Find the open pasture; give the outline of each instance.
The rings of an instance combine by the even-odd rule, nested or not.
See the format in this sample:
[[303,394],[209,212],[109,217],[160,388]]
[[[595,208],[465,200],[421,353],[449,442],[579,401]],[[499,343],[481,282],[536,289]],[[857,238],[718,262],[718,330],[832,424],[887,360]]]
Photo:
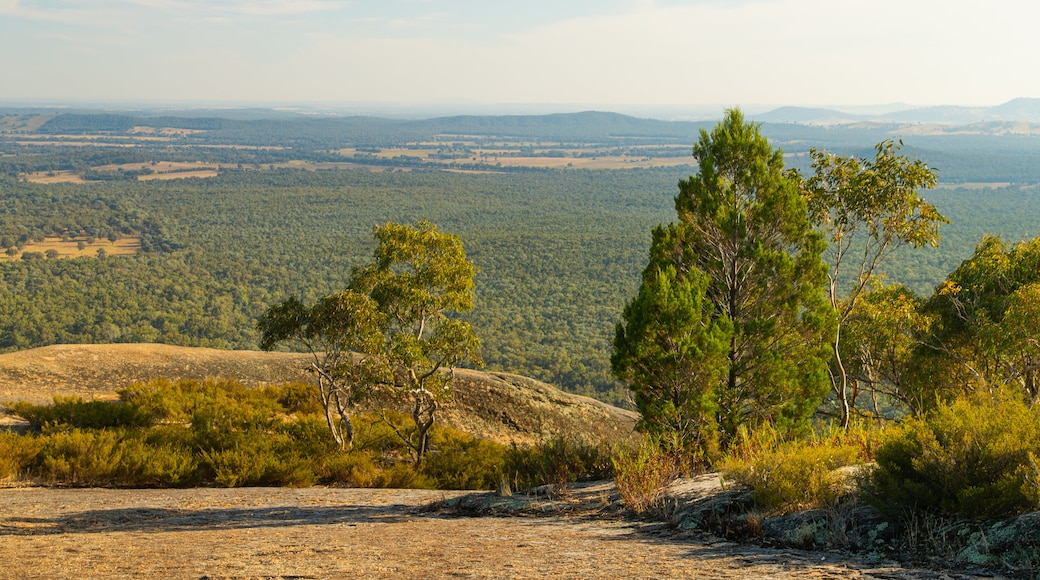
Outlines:
[[[98,257],[98,251],[103,249],[106,256],[130,255],[136,254],[141,249],[141,241],[139,237],[133,236],[127,236],[113,242],[107,239],[99,238],[90,243],[84,238],[72,238],[68,240],[63,240],[58,237],[48,237],[42,242],[30,242],[24,245],[23,249],[12,255],[5,252],[0,252],[0,261],[11,261],[21,259],[23,254],[27,252],[36,252],[46,254],[50,249],[57,252],[56,258]],[[83,242],[83,248],[79,247],[80,242]]]

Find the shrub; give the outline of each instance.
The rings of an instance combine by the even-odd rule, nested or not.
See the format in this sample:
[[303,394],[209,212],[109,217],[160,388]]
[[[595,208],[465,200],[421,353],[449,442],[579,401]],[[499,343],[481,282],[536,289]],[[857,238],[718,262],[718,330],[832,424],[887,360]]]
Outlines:
[[835,504],[837,500],[847,489],[847,475],[836,471],[840,468],[861,463],[857,450],[850,446],[833,447],[809,442],[788,442],[771,451],[763,453],[750,462],[726,461],[720,467],[725,476],[752,487],[755,504],[767,509],[777,509],[784,512],[816,508]]
[[591,445],[571,438],[557,437],[536,446],[526,447],[514,446],[506,455],[503,469],[506,476],[511,479],[512,489],[525,489],[542,485],[551,485],[562,491],[568,484],[581,480],[606,479],[610,477],[610,454],[602,445]]
[[331,454],[325,457],[320,466],[320,480],[327,484],[337,484],[349,487],[365,488],[376,487],[377,476],[381,470],[376,464],[369,452],[353,450],[346,453]]
[[111,485],[116,479],[116,458],[118,446],[124,434],[121,430],[88,431],[79,429],[61,430],[44,427],[42,448],[37,458],[35,467],[40,476],[50,483],[79,486],[96,486]]
[[142,437],[127,437],[120,442],[114,459],[113,483],[133,487],[169,487],[190,486],[198,483],[198,461],[189,449],[175,445],[165,444],[156,445],[150,444]]
[[421,466],[421,471],[437,489],[493,489],[496,485],[509,447],[495,442],[478,439],[462,432],[448,428],[437,428],[432,439],[435,450],[427,454]]
[[222,426],[238,429],[266,426],[283,410],[276,397],[277,391],[265,389],[250,389],[235,381],[226,379],[186,380],[174,382],[164,379],[158,379],[147,383],[134,385],[117,391],[121,401],[132,404],[158,421],[175,422],[186,422],[194,420],[198,416],[216,427]]
[[323,408],[316,387],[312,384],[299,382],[263,387],[265,396],[275,401],[288,413],[302,415],[314,414],[315,415],[323,413]]
[[741,431],[728,456],[716,466],[725,476],[752,487],[755,503],[764,508],[781,511],[790,511],[831,506],[848,491],[849,475],[839,468],[867,463],[871,458],[878,433],[863,426],[854,426],[848,431],[830,428],[806,438],[787,441],[776,431],[766,426],[754,433]]
[[1040,407],[1030,408],[1017,396],[1006,394],[977,394],[959,398],[947,405],[941,405],[922,417],[908,419],[887,438],[877,453],[877,467],[873,472],[867,488],[868,496],[879,508],[900,514],[918,509],[939,515],[996,518],[1036,508],[1038,499],[1029,493],[1031,481],[1035,482],[1036,467],[1030,461],[1030,454],[1040,454]]
[[111,427],[146,427],[153,424],[152,416],[134,405],[110,401],[85,401],[80,397],[55,397],[52,405],[36,405],[25,402],[16,402],[9,406],[10,411],[29,422],[32,429],[39,431],[47,424],[60,424],[82,429],[99,429]]
[[0,432],[0,480],[16,478],[24,475],[43,447],[42,442],[39,438],[4,432]]
[[282,437],[252,433],[233,447],[222,449],[211,449],[201,453],[202,460],[212,472],[215,483],[225,487],[266,486],[279,486],[302,487],[312,485],[317,479],[311,464],[308,460],[285,449],[286,437]]
[[676,456],[663,451],[660,446],[649,439],[645,439],[636,449],[626,448],[617,448],[611,459],[616,486],[626,506],[638,513],[659,507],[664,493],[668,486],[680,473],[680,463]]

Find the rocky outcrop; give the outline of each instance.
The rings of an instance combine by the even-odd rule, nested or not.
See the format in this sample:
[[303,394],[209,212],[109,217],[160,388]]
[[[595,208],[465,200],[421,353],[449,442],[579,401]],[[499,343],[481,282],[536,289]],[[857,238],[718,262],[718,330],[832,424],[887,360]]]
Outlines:
[[[312,380],[306,371],[311,361],[311,355],[299,353],[240,351],[181,347],[157,344],[109,344],[105,345],[57,345],[0,355],[0,403],[21,400],[42,404],[50,403],[54,396],[79,396],[87,400],[115,398],[118,388],[159,378],[182,379],[229,378],[250,386]],[[453,400],[442,408],[437,421],[477,436],[509,444],[533,444],[553,438],[565,438],[586,444],[623,440],[632,436],[638,415],[586,397],[566,393],[547,384],[517,375],[460,369],[456,371]]]

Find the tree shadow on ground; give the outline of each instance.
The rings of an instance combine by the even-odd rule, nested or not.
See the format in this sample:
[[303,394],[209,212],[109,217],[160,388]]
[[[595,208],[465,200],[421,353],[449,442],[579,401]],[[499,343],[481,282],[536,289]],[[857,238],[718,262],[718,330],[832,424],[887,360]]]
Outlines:
[[95,533],[107,533],[123,531],[156,532],[196,531],[202,528],[213,530],[344,524],[348,526],[365,523],[399,523],[416,517],[414,505],[387,504],[378,506],[287,506],[252,508],[215,508],[197,509],[129,508],[89,510],[52,517],[12,517],[0,519],[0,536]]

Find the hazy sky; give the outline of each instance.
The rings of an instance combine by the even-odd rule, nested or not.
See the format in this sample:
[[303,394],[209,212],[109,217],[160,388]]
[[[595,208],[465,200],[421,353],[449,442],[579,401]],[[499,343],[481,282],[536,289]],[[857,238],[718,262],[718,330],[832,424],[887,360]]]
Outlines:
[[87,101],[205,102],[210,104],[373,103],[408,105],[418,103],[578,104],[596,106],[643,104],[800,105],[877,104],[883,103],[993,105],[1018,97],[1040,97],[1040,4],[1032,1],[898,0],[522,0],[0,0],[0,101],[82,102]]

